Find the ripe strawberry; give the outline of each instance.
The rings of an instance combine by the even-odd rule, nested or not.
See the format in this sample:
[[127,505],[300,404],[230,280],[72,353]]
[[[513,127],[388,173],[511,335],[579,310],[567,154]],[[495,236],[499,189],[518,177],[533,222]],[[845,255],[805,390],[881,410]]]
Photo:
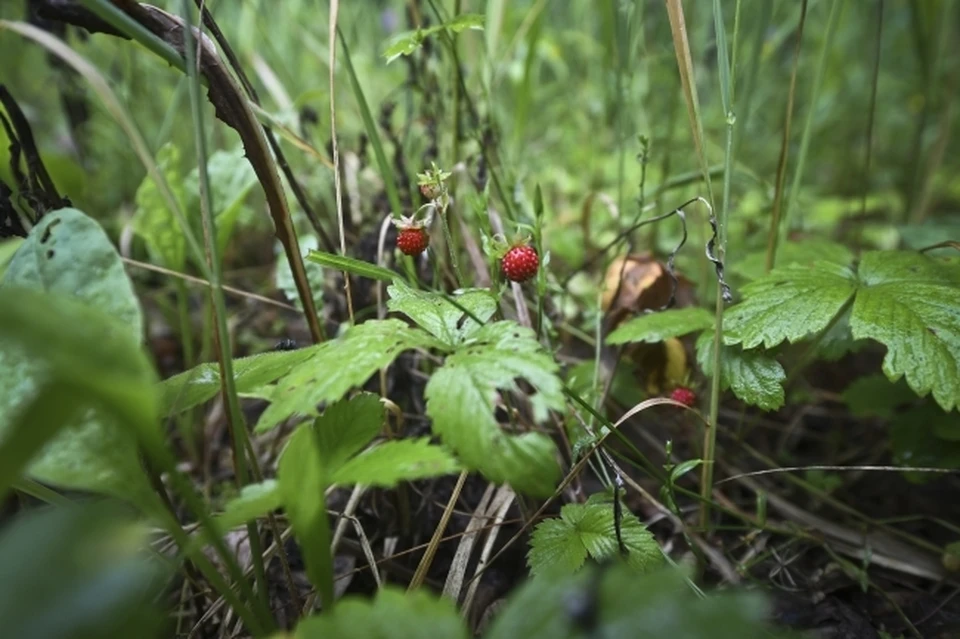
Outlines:
[[420,254],[427,249],[429,242],[429,236],[423,228],[419,227],[402,228],[398,234],[396,244],[400,251],[406,255],[415,256]]
[[509,280],[515,282],[523,282],[535,276],[538,270],[539,264],[539,258],[537,252],[532,246],[526,245],[521,245],[510,248],[501,260],[501,266],[504,276]]
[[696,394],[691,389],[684,387],[678,387],[672,391],[670,398],[689,407],[693,407],[696,402],[697,398]]

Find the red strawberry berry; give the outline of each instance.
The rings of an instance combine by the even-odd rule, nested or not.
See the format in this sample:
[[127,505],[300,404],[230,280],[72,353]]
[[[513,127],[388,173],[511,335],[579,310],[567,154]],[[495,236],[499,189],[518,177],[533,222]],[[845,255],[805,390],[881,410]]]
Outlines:
[[535,249],[528,245],[521,245],[510,248],[502,259],[501,264],[502,272],[507,279],[514,282],[523,282],[535,276],[538,270],[539,264],[539,258]]
[[429,242],[429,236],[423,228],[419,227],[412,227],[410,228],[404,228],[399,231],[396,243],[401,252],[407,255],[414,256],[418,255],[427,249]]
[[685,406],[692,407],[696,402],[697,396],[691,389],[684,387],[678,387],[671,392],[671,399],[685,405]]

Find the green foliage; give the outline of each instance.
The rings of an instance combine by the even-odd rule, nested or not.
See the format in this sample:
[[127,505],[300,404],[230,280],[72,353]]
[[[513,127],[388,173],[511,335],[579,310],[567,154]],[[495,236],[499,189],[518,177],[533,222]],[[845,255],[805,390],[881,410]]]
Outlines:
[[[960,431],[958,427],[956,415],[943,412],[930,402],[909,409],[895,416],[890,423],[890,444],[895,462],[901,466],[930,467],[952,469],[960,469]],[[906,471],[905,476],[916,484],[931,480],[935,475]]]
[[[587,557],[599,562],[620,557],[620,549],[615,532],[614,505],[608,495],[592,495],[585,504],[566,504],[561,510],[560,517],[545,520],[536,526],[531,541],[531,546],[528,556],[528,564],[534,575],[549,575],[553,577],[572,574],[582,567]],[[663,563],[661,551],[654,537],[628,510],[621,520],[621,536],[628,553],[623,559],[633,569],[644,572],[660,567]]]
[[440,476],[460,471],[460,467],[450,454],[438,446],[431,444],[428,438],[419,438],[385,442],[347,461],[332,474],[331,480],[333,484],[342,485],[358,484],[390,488],[401,482]]
[[532,384],[537,391],[530,398],[534,419],[539,422],[545,420],[549,409],[562,409],[563,399],[556,361],[538,344],[533,332],[509,320],[485,325],[473,334],[471,340],[447,358],[443,367],[432,375],[426,389],[427,414],[433,421],[433,429],[457,454],[467,467],[481,472],[492,481],[510,483],[516,490],[538,496],[551,495],[560,475],[555,446],[548,436],[533,432],[516,435],[506,434],[494,417],[495,401],[500,390],[517,390],[516,379],[521,378]]
[[312,250],[307,255],[307,261],[329,268],[344,271],[352,275],[389,282],[400,278],[399,274],[371,263],[349,257]]
[[263,516],[281,507],[282,497],[278,481],[274,479],[267,479],[260,483],[250,484],[242,488],[240,495],[228,502],[223,513],[216,518],[218,526],[225,531],[236,527]]
[[380,369],[388,365],[404,350],[442,346],[422,331],[406,326],[402,321],[392,320],[372,321],[352,327],[340,338],[328,341],[316,347],[309,359],[293,367],[268,393],[271,403],[257,423],[256,430],[263,431],[271,428],[292,415],[317,415],[317,404],[338,401],[352,388],[361,385]]
[[[853,262],[854,256],[852,251],[844,245],[829,241],[813,239],[806,239],[798,242],[785,242],[779,246],[776,256],[776,267],[799,266],[810,266],[818,262],[827,262],[842,266],[848,266]],[[742,260],[734,262],[731,266],[731,271],[749,280],[754,280],[762,277],[765,273],[766,249],[749,255]]]
[[674,337],[678,337],[694,332],[710,328],[714,323],[713,315],[701,307],[690,307],[681,309],[671,309],[654,313],[648,313],[632,319],[626,322],[610,333],[606,340],[608,344],[621,344],[631,342],[640,342],[655,343]]
[[483,323],[490,319],[497,310],[497,299],[490,291],[483,289],[464,291],[455,296],[452,301],[441,295],[429,292],[416,290],[398,281],[387,290],[390,296],[388,303],[389,310],[403,313],[448,346],[454,347],[470,338],[481,326],[476,320]]
[[[767,411],[776,410],[783,406],[785,399],[783,384],[787,377],[781,365],[777,360],[758,349],[747,350],[735,345],[721,344],[720,365],[720,381],[722,389],[731,389],[735,396],[745,403],[757,406]],[[714,332],[711,330],[702,332],[696,343],[697,361],[706,375],[713,375],[713,344]]]
[[[186,241],[179,223],[174,213],[170,211],[154,180],[146,176],[137,190],[136,195],[137,208],[131,221],[132,228],[145,242],[151,260],[158,265],[181,272],[186,265]],[[174,198],[180,206],[182,210],[186,210],[187,193],[179,169],[180,158],[178,146],[168,142],[157,152],[156,161],[158,170],[162,173]]]
[[[218,247],[222,253],[237,224],[244,216],[246,209],[244,202],[257,181],[256,175],[241,146],[228,150],[217,150],[207,158],[207,168],[212,204],[212,212],[216,219]],[[187,210],[199,212],[201,199],[200,195],[198,171],[195,167],[183,180],[183,186],[186,196]]]
[[[4,453],[22,465],[58,426],[65,428],[31,461],[28,472],[32,477],[59,486],[112,494],[143,504],[151,503],[152,491],[138,462],[137,428],[144,434],[155,426],[156,400],[152,370],[139,349],[143,324],[138,303],[115,250],[97,223],[73,208],[49,213],[32,231],[11,262],[2,282],[3,308],[0,318],[4,340],[0,344],[0,431],[5,437]],[[25,429],[36,428],[39,423],[49,430],[28,434],[33,443],[23,449]]]
[[445,29],[458,33],[468,29],[483,30],[484,16],[477,14],[462,14],[447,22],[442,24],[401,33],[394,36],[384,51],[383,55],[389,63],[402,56],[411,54],[421,46],[426,38]]
[[333,611],[308,618],[301,622],[293,635],[294,639],[324,639],[328,637],[336,637],[340,639],[465,639],[469,636],[452,602],[446,598],[437,598],[423,590],[406,593],[394,587],[388,586],[378,591],[372,601],[356,597],[348,597],[341,601]]
[[886,418],[891,418],[898,407],[915,402],[917,397],[902,378],[896,382],[892,382],[884,375],[879,373],[856,378],[844,391],[842,396],[852,416],[863,418],[872,416]]
[[[276,287],[282,292],[289,301],[302,311],[303,307],[296,284],[291,267],[278,241],[278,248],[276,261],[275,276]],[[308,258],[304,263],[304,267],[316,309],[322,309],[324,301],[325,278],[322,266]],[[314,235],[302,235],[299,239],[301,254],[307,258],[318,245],[318,238]]]

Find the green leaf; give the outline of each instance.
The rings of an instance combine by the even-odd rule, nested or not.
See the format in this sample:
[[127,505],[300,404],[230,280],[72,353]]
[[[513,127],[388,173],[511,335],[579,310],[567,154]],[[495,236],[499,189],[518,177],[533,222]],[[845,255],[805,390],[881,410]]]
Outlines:
[[226,531],[264,516],[282,506],[282,497],[279,484],[275,479],[267,479],[260,483],[252,484],[243,487],[240,495],[227,503],[223,513],[218,516],[215,520],[221,530]]
[[[165,380],[159,385],[160,395],[161,415],[168,416],[187,410],[212,398],[220,391],[219,365],[215,362],[202,364]],[[311,346],[291,351],[275,351],[233,360],[234,375],[238,393],[252,392],[275,381],[288,373],[296,366],[314,356],[319,346]]]
[[[786,242],[780,245],[776,254],[776,262],[775,267],[779,268],[796,265],[803,266],[810,266],[817,262],[828,262],[842,266],[849,266],[854,260],[853,252],[847,247],[841,244],[823,240],[811,239],[806,239],[802,241]],[[753,280],[763,277],[765,273],[766,250],[750,254],[744,259],[732,264],[731,271],[749,280]]]
[[651,638],[672,637],[723,639],[767,639],[778,636],[764,622],[768,609],[759,595],[752,593],[709,595],[704,599],[698,599],[679,571],[671,569],[640,576],[625,565],[614,564],[608,567],[592,567],[571,576],[530,580],[513,594],[495,619],[484,639],[513,639],[517,637],[549,637],[553,639],[581,639],[586,636]]
[[[131,225],[135,233],[141,237],[146,244],[151,261],[167,268],[179,271],[184,270],[186,258],[186,241],[176,217],[168,208],[153,179],[146,175],[138,189],[135,197],[137,208],[131,220]],[[179,170],[180,157],[178,147],[172,143],[166,143],[157,153],[156,162],[181,210],[186,210],[186,191]]]
[[714,316],[705,309],[697,307],[690,307],[681,309],[671,309],[659,312],[645,314],[627,321],[611,333],[606,340],[608,344],[620,344],[632,342],[643,342],[652,343],[661,342],[669,338],[677,337],[712,327],[714,323]]
[[[960,441],[946,439],[938,436],[938,432],[949,433],[958,433],[956,416],[942,411],[933,404],[929,403],[915,407],[896,416],[891,423],[890,441],[894,462],[900,466],[929,467],[951,469],[960,469]],[[907,479],[915,483],[923,483],[939,476],[932,474],[906,471],[904,474]]]
[[[277,242],[278,248],[275,272],[276,286],[292,304],[302,311],[303,307],[292,271],[281,245]],[[323,308],[324,300],[325,277],[323,267],[308,258],[304,263],[304,267],[313,297],[315,306],[318,310]],[[318,238],[314,235],[301,235],[299,239],[301,254],[306,257],[318,247]]]
[[517,390],[516,379],[523,378],[532,384],[537,392],[529,397],[537,422],[545,420],[550,409],[560,409],[563,405],[562,385],[556,374],[558,367],[552,357],[542,349],[533,332],[510,321],[502,321],[482,326],[472,337],[471,341],[459,348],[431,378],[426,387],[427,413],[433,421],[433,429],[457,454],[466,467],[480,471],[491,481],[508,483],[516,490],[538,496],[551,495],[560,475],[554,442],[544,434],[530,432],[519,435],[508,435],[494,419],[494,403],[498,390]]
[[332,474],[332,483],[339,485],[359,484],[390,488],[404,481],[411,481],[451,474],[460,470],[458,463],[448,452],[439,446],[432,445],[427,437],[386,442],[364,452],[346,462]]
[[484,28],[485,16],[481,14],[474,14],[466,13],[461,14],[444,24],[445,27],[451,30],[456,34],[468,29],[475,30],[481,30]]
[[483,30],[485,16],[478,14],[461,14],[445,24],[399,33],[391,38],[382,55],[388,64],[403,55],[410,55],[420,47],[425,39],[445,28],[457,33],[470,29],[475,30]]
[[339,639],[467,639],[468,633],[456,610],[453,602],[446,598],[438,598],[421,589],[407,593],[393,586],[388,586],[378,591],[372,601],[355,596],[345,597],[333,611],[309,617],[301,622],[293,635],[294,639],[325,639],[335,637]]
[[353,258],[313,250],[307,256],[307,260],[325,267],[341,271],[345,271],[356,276],[390,282],[402,278],[399,274],[371,263]]
[[467,290],[455,296],[454,301],[470,313],[466,313],[440,293],[413,289],[398,281],[387,289],[390,296],[388,303],[389,310],[405,314],[417,324],[448,345],[453,346],[461,343],[477,331],[481,325],[471,318],[471,315],[481,322],[486,322],[496,312],[498,304],[494,295],[486,289]]
[[[581,566],[587,554],[597,562],[621,556],[616,534],[614,516],[614,506],[608,495],[596,494],[589,498],[586,504],[567,504],[561,509],[560,518],[539,523],[532,536],[528,564],[534,575],[549,575],[570,574]],[[621,523],[621,536],[628,553],[625,558],[627,564],[636,570],[644,572],[661,567],[663,563],[661,551],[654,537],[634,515],[625,511]]]
[[852,416],[860,418],[872,417],[891,418],[898,407],[916,402],[916,396],[903,379],[891,384],[884,374],[878,373],[857,378],[844,390],[842,397]]
[[786,340],[793,343],[822,331],[850,300],[856,290],[857,282],[854,274],[848,267],[821,262],[811,266],[790,266],[779,269],[743,288],[744,301],[729,309],[724,316],[724,341],[729,344],[741,344],[747,350],[762,344],[765,348],[773,348]]
[[[3,323],[10,323],[0,350],[0,439],[10,430],[18,415],[36,402],[51,381],[66,384],[75,391],[74,397],[88,396],[82,410],[32,462],[27,473],[35,479],[63,487],[111,494],[143,504],[153,492],[139,464],[135,428],[141,428],[146,435],[157,415],[152,369],[138,347],[142,337],[142,320],[138,302],[115,249],[98,224],[75,208],[49,212],[31,232],[3,275]],[[19,288],[50,292],[53,296],[44,296]]]
[[916,253],[890,251],[886,252],[867,252],[862,258],[859,270],[861,288],[854,303],[850,323],[853,336],[858,339],[869,338],[883,343],[887,348],[882,370],[892,382],[903,376],[911,388],[921,397],[931,393],[938,404],[947,412],[960,404],[960,269]]
[[278,464],[278,481],[283,503],[295,536],[301,548],[308,577],[320,592],[323,606],[328,609],[332,607],[334,602],[332,540],[324,494],[329,485],[325,480],[326,471],[316,432],[312,424],[306,423],[297,428],[281,454]]
[[[213,211],[216,220],[218,245],[221,252],[225,250],[229,239],[238,220],[245,208],[244,201],[258,180],[252,166],[245,156],[243,147],[239,146],[231,150],[218,150],[209,156],[207,164]],[[183,181],[184,192],[190,198],[192,206],[186,210],[199,210],[200,200],[198,171],[195,167]]]
[[295,367],[279,381],[270,393],[271,404],[261,416],[256,427],[257,432],[267,430],[293,415],[317,415],[317,404],[338,401],[352,388],[361,385],[380,369],[389,365],[402,351],[415,348],[442,347],[440,343],[419,329],[409,327],[399,320],[389,319],[380,321],[371,321],[352,327],[341,337],[316,346],[311,357]]
[[313,426],[315,430],[325,472],[325,482],[330,484],[329,475],[340,468],[347,460],[368,445],[380,432],[384,423],[384,408],[378,396],[371,393],[360,393],[349,399],[345,399],[332,404],[314,422]]
[[[774,411],[783,406],[785,399],[783,384],[787,377],[779,361],[759,350],[745,350],[738,346],[721,344],[721,361],[720,381],[722,389],[730,389],[742,401],[768,411]],[[713,330],[708,330],[701,334],[696,343],[698,362],[706,376],[713,375]]]
[[690,459],[682,462],[671,469],[669,479],[670,477],[670,483],[675,483],[684,475],[695,469],[703,463],[703,459]]

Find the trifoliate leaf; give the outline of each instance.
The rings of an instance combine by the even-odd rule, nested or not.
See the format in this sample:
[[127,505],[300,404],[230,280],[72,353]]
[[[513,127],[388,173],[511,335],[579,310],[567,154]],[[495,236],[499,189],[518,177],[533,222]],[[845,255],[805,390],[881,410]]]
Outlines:
[[516,380],[521,377],[532,384],[537,391],[529,397],[536,421],[544,421],[550,409],[558,409],[564,406],[561,383],[557,376],[558,365],[536,340],[533,332],[509,320],[483,326],[445,362],[444,366],[433,374],[426,388],[427,413],[433,421],[433,429],[455,452],[467,467],[481,472],[491,481],[508,483],[518,491],[540,496],[551,495],[560,475],[554,442],[544,434],[530,432],[520,435],[508,435],[494,417],[494,404],[498,390],[517,390]]
[[438,341],[421,330],[409,327],[399,320],[389,319],[380,321],[371,321],[352,327],[340,338],[328,341],[316,347],[311,357],[297,366],[277,382],[270,394],[271,404],[261,416],[256,427],[257,432],[267,430],[293,415],[317,415],[317,404],[336,401],[341,398],[352,388],[361,385],[380,369],[390,364],[402,351],[415,348],[444,347]]
[[944,410],[949,411],[960,404],[960,270],[919,254],[908,252],[867,252],[862,259],[859,270],[861,285],[854,304],[850,323],[854,338],[872,338],[888,347],[883,363],[883,371],[892,381],[904,376],[911,387],[920,397],[930,393]]
[[338,602],[334,610],[306,618],[298,625],[292,639],[325,639],[335,637],[339,639],[467,639],[468,633],[456,610],[453,602],[446,598],[439,598],[423,590],[405,592],[391,585],[379,590],[372,601],[355,596],[349,596]]
[[714,323],[713,315],[705,309],[697,307],[691,307],[680,309],[671,309],[659,312],[645,314],[630,320],[626,322],[611,333],[606,340],[608,344],[621,344],[631,342],[644,342],[653,343],[660,342],[672,337],[678,337],[694,332],[710,328]]
[[389,441],[378,445],[347,461],[332,474],[332,484],[343,485],[359,484],[390,488],[402,481],[411,481],[454,473],[460,470],[458,463],[448,452],[441,447],[430,443],[429,438]]
[[824,329],[850,300],[856,290],[856,276],[850,268],[830,263],[821,262],[811,266],[791,266],[776,270],[743,288],[744,301],[728,310],[724,317],[724,341],[729,344],[741,344],[746,350],[761,345],[770,349],[786,340],[792,343],[816,334]]
[[[794,265],[809,266],[817,262],[828,262],[843,266],[848,266],[853,262],[854,256],[852,251],[844,245],[824,240],[807,239],[802,241],[788,242],[781,244],[777,252],[775,267],[780,268]],[[749,280],[753,280],[762,277],[765,273],[766,249],[749,255],[741,261],[735,262],[731,265],[731,271]]]
[[[545,521],[537,525],[532,537],[528,561],[531,571],[536,575],[549,574],[553,575],[573,573],[581,566],[588,555],[597,561],[620,557],[620,549],[616,534],[613,503],[607,495],[594,495],[584,504],[566,504],[561,510],[560,518]],[[627,564],[643,572],[662,566],[662,554],[654,536],[627,510],[621,519],[621,536],[628,553],[625,558]]]
[[[742,401],[768,411],[776,410],[783,406],[785,399],[783,384],[786,378],[784,370],[778,361],[760,350],[744,350],[739,346],[721,344],[721,361],[720,382],[723,389],[729,388]],[[702,370],[709,376],[713,374],[713,330],[707,330],[697,340],[697,358]]]
[[[481,327],[471,316],[482,322],[486,322],[495,312],[498,306],[495,296],[486,289],[467,290],[457,295],[450,300],[443,295],[435,292],[415,290],[397,280],[388,290],[390,297],[388,308],[392,311],[404,313],[417,324],[445,343],[452,346],[461,343]],[[470,313],[465,313],[458,305]]]
[[260,483],[252,484],[243,487],[241,494],[227,503],[223,513],[216,517],[215,521],[222,531],[226,531],[264,516],[280,507],[282,503],[282,497],[279,484],[275,479],[267,479]]

